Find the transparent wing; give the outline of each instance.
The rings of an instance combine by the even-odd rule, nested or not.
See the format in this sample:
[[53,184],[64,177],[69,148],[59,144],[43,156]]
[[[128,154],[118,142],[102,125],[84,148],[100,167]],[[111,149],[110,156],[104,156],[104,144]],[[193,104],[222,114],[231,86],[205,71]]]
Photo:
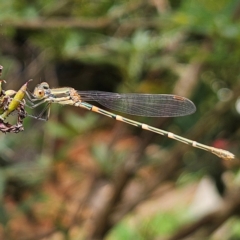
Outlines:
[[125,113],[132,115],[144,116],[153,117],[172,117],[188,115],[194,113],[196,110],[194,103],[190,100],[186,98],[174,95],[166,94],[143,94],[131,93],[123,94],[107,92],[95,91],[78,91],[79,95],[81,96],[81,100],[85,102],[94,101],[109,109],[120,112]]

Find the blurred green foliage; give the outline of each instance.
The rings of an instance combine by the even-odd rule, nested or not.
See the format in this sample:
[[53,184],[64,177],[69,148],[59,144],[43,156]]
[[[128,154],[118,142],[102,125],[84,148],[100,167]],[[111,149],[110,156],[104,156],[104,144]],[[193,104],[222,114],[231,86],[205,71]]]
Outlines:
[[159,236],[163,236],[174,232],[174,230],[182,225],[188,221],[181,219],[183,213],[178,213],[178,211],[172,211],[170,212],[161,212],[161,214],[157,214],[142,220],[132,220],[131,217],[126,218],[126,220],[115,227],[106,239],[109,240],[113,240],[111,239],[117,240],[124,239],[128,240],[133,239],[144,240],[153,239]]

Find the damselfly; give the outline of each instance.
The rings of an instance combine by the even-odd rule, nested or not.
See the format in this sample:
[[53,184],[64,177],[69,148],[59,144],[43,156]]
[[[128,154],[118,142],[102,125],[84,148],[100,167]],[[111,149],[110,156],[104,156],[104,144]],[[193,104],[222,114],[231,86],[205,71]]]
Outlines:
[[[173,133],[144,124],[113,113],[87,103],[87,101],[94,101],[109,109],[116,111],[133,115],[153,117],[171,117],[188,115],[195,112],[196,108],[193,102],[186,98],[174,95],[162,94],[122,94],[97,91],[78,91],[71,87],[55,88],[51,89],[46,81],[41,83],[42,84],[37,85],[32,95],[27,94],[32,103],[32,107],[36,107],[46,102],[48,111],[47,118],[49,117],[51,103],[56,103],[64,105],[71,105],[89,110],[126,123],[167,137],[204,150],[212,153],[226,160],[234,159],[234,155],[228,151],[205,145],[177,135]],[[37,119],[42,119],[40,115]]]

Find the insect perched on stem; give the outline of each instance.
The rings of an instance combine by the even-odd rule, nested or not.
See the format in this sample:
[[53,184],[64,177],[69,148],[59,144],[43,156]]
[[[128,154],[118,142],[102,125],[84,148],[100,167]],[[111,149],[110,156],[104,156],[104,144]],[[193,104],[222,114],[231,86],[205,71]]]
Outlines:
[[171,117],[188,115],[195,112],[196,108],[193,102],[186,98],[174,95],[162,94],[122,94],[97,91],[78,91],[71,87],[55,88],[51,89],[45,81],[35,87],[33,94],[27,94],[32,103],[32,107],[36,107],[44,103],[48,103],[44,111],[47,110],[47,119],[42,118],[43,111],[36,119],[47,120],[50,114],[50,106],[52,103],[56,103],[64,105],[71,105],[89,110],[128,124],[153,132],[192,146],[212,153],[223,159],[228,160],[236,158],[233,154],[225,150],[205,145],[180,136],[170,132],[150,126],[146,124],[129,119],[102,109],[86,102],[87,101],[94,101],[99,103],[105,107],[112,110],[134,115],[156,117]]

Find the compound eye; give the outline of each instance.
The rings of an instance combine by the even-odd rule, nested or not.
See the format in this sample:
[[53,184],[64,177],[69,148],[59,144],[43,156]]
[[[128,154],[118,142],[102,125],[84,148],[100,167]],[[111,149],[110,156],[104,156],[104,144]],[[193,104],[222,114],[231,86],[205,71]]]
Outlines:
[[45,94],[44,90],[40,89],[35,89],[34,92],[35,97],[39,99],[42,99],[43,98]]
[[42,90],[38,90],[38,94],[39,96],[43,96],[44,95],[44,91]]
[[39,86],[46,90],[49,89],[49,84],[46,82],[42,82]]

